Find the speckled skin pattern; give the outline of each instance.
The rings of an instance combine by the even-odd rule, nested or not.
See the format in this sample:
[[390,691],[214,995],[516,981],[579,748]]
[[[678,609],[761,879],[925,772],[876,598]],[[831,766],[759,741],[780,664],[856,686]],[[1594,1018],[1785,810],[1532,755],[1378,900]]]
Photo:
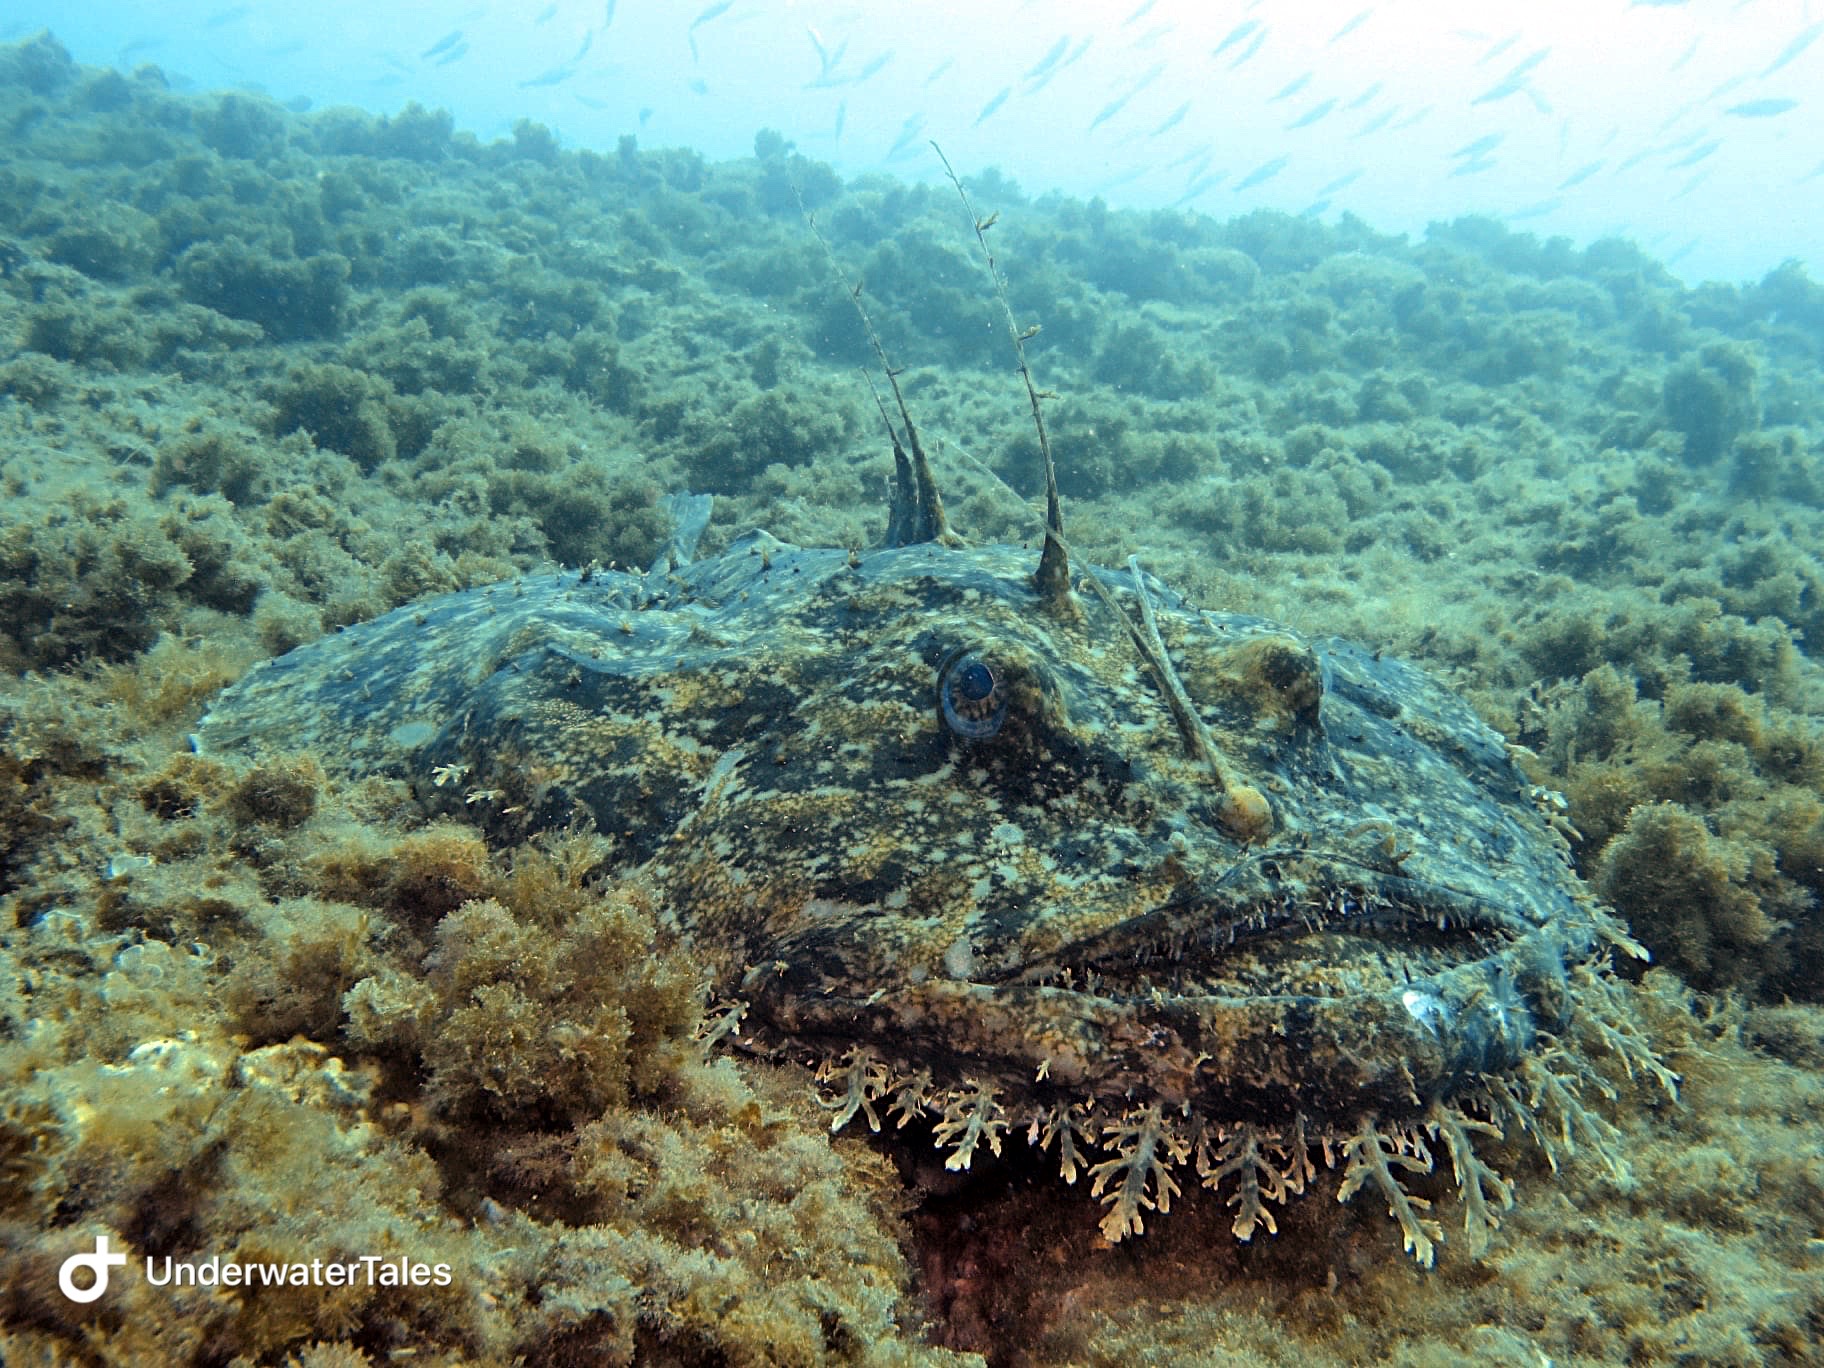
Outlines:
[[[723,995],[746,1002],[752,1041],[809,1059],[865,1058],[892,1077],[925,1075],[924,1090],[989,1087],[1013,1122],[1081,1102],[1110,1114],[1152,1103],[1216,1122],[1342,1135],[1362,1116],[1409,1117],[1509,1069],[1571,1013],[1567,968],[1592,956],[1596,915],[1498,737],[1463,703],[1414,667],[1258,619],[1196,610],[1154,582],[1149,589],[1168,651],[1234,782],[1254,786],[1272,805],[1271,833],[1244,847],[1217,824],[1209,769],[1197,765],[1117,615],[1088,593],[1074,622],[1038,611],[1031,548],[915,545],[863,553],[797,548],[754,533],[721,555],[663,576],[556,573],[433,598],[269,661],[223,695],[200,729],[198,745],[212,751],[309,750],[334,770],[407,777],[426,804],[482,821],[500,839],[585,821],[613,840],[615,860],[656,885],[680,928],[712,959]],[[1008,695],[1006,720],[994,736],[970,740],[944,725],[937,670],[961,648],[990,663]],[[1132,613],[1132,574],[1092,572]]]

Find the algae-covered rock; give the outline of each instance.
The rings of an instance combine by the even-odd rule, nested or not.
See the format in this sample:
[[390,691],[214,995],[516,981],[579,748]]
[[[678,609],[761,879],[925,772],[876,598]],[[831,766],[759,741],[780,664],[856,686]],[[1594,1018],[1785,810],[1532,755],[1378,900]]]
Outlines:
[[1755,362],[1741,347],[1716,342],[1668,373],[1664,384],[1663,401],[1667,424],[1684,436],[1684,457],[1692,465],[1708,465],[1725,454],[1736,437],[1757,427],[1759,420]]
[[1758,977],[1775,930],[1756,885],[1764,885],[1773,873],[1772,851],[1755,844],[1720,840],[1708,831],[1701,819],[1674,803],[1655,803],[1634,808],[1625,826],[1605,850],[1595,883],[1604,898],[1623,912],[1639,936],[1656,946],[1683,975],[1706,987]]
[[345,366],[329,363],[297,366],[274,392],[273,433],[280,435],[302,428],[320,448],[340,451],[367,472],[398,454],[389,405],[393,391],[386,381]]
[[183,252],[173,268],[187,299],[235,318],[257,323],[275,340],[294,340],[330,336],[340,330],[348,303],[350,262],[337,254],[318,254],[302,259],[277,258],[231,236],[219,242],[199,242]]

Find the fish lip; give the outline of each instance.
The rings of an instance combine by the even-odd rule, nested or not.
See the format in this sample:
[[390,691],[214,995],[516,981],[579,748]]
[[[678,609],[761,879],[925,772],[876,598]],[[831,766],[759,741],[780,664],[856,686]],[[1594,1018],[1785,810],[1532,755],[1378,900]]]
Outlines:
[[[1150,982],[1149,968],[1159,968],[1161,979],[1202,968],[1216,969],[1251,944],[1269,942],[1287,945],[1321,936],[1387,944],[1421,930],[1434,953],[1460,946],[1462,954],[1444,956],[1454,965],[1472,964],[1542,928],[1542,923],[1517,907],[1503,907],[1436,885],[1411,880],[1408,899],[1377,898],[1358,888],[1331,888],[1329,898],[1277,904],[1256,904],[1241,911],[1231,902],[1200,897],[1166,902],[994,977],[1000,981],[1039,984],[1092,974],[1124,981]],[[1384,879],[1379,893],[1391,891]]]
[[1409,979],[1338,985],[1336,992],[1144,988],[936,977],[861,997],[787,992],[758,1011],[782,1036],[832,1055],[860,1040],[902,1072],[944,1061],[944,1076],[994,1080],[1012,1105],[1030,1110],[1073,1098],[1104,1098],[1118,1106],[1146,1096],[1219,1118],[1250,1117],[1286,1123],[1301,1115],[1323,1122],[1368,1111],[1401,1115],[1511,1068],[1548,1036],[1559,1033],[1574,1010],[1573,966],[1592,951],[1591,936],[1548,925],[1484,953]]

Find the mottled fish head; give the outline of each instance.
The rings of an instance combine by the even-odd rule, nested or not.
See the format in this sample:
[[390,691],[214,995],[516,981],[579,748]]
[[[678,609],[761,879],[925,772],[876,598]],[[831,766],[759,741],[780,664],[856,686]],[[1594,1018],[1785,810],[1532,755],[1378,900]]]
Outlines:
[[[861,1046],[897,1068],[992,1084],[1009,1095],[1155,1098],[1233,1116],[1399,1109],[1515,1059],[1564,1013],[1564,960],[1587,951],[1587,921],[1558,844],[1548,838],[1499,737],[1421,671],[1248,617],[1200,612],[1155,583],[1148,593],[1171,664],[1232,788],[1195,752],[1128,628],[1140,613],[1134,573],[1095,571],[1107,594],[1081,594],[1079,614],[1047,613],[1033,591],[1027,548],[918,545],[861,555],[795,549],[758,538],[679,578],[671,613],[703,612],[686,645],[638,667],[616,658],[536,708],[485,720],[496,739],[528,725],[527,753],[595,757],[546,793],[558,813],[582,809],[661,885],[685,932],[723,958],[729,989],[751,1004],[758,1039],[827,1058]],[[1273,821],[1238,834],[1227,805],[1235,784],[1265,796]]]
[[[343,757],[413,779],[421,796],[513,837],[586,823],[610,839],[617,864],[654,882],[683,933],[715,964],[723,992],[747,1002],[752,1041],[815,1060],[861,1051],[895,1072],[929,1073],[934,1088],[989,1085],[1012,1104],[1152,1100],[1267,1121],[1401,1108],[1511,1062],[1563,1016],[1565,961],[1587,952],[1591,934],[1578,889],[1497,736],[1420,671],[1252,618],[1198,611],[1154,582],[1147,592],[1172,669],[1215,753],[1199,757],[1128,627],[1141,609],[1134,572],[1094,571],[1106,594],[1079,594],[1080,612],[1046,612],[1034,590],[1028,548],[918,545],[861,553],[794,548],[759,534],[667,577],[561,575],[432,600],[320,644],[362,667],[297,651],[236,687],[204,730],[219,745],[244,740],[254,725],[298,735],[301,693]],[[1263,796],[1272,820],[1239,831],[1226,804],[1236,784]]]

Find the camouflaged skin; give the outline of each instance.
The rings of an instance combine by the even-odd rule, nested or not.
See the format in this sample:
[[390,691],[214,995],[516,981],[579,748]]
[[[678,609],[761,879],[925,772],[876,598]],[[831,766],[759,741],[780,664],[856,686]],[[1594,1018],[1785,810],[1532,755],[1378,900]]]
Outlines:
[[[861,553],[791,547],[757,532],[719,556],[664,576],[548,574],[426,600],[264,664],[220,697],[197,740],[209,752],[307,748],[332,769],[407,777],[427,804],[481,819],[503,839],[584,820],[613,840],[616,860],[661,888],[680,928],[709,955],[761,1044],[828,1061],[858,1046],[902,1075],[927,1070],[937,1089],[986,1083],[1013,1116],[1105,1099],[1114,1110],[1155,1101],[1214,1120],[1342,1133],[1363,1116],[1409,1117],[1512,1066],[1568,1017],[1567,967],[1592,955],[1595,915],[1500,740],[1457,698],[1414,667],[1256,618],[1199,611],[1148,581],[1172,663],[1214,738],[1226,775],[1267,795],[1274,825],[1255,846],[1237,845],[1214,819],[1219,790],[1188,748],[1124,627],[1097,597],[1081,593],[1082,620],[1065,623],[1038,611],[1030,548],[914,546]],[[962,647],[991,664],[1009,695],[999,734],[966,741],[940,718],[938,669]],[[1096,570],[1117,601],[1136,612],[1132,575]]]

